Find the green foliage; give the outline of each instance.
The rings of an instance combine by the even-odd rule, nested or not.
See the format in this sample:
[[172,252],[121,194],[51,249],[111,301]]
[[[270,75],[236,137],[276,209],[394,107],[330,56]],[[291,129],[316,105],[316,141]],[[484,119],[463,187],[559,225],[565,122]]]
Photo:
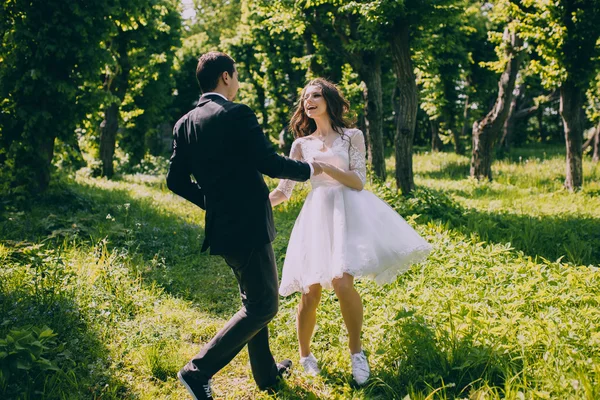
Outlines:
[[169,161],[165,157],[159,156],[153,156],[149,154],[145,154],[147,155],[136,165],[131,169],[131,172],[137,174],[149,175],[158,176],[166,176],[168,169],[169,165]]
[[[485,5],[477,1],[466,1],[457,3],[448,9],[440,23],[432,23],[419,30],[415,36],[417,41],[414,46],[415,58],[415,69],[418,83],[420,87],[420,106],[426,112],[430,119],[441,123],[440,129],[442,135],[450,136],[454,131],[456,139],[464,124],[470,128],[473,120],[480,118],[497,89],[497,74],[482,67],[482,63],[494,60],[493,45],[487,38],[487,34],[494,26],[489,14],[485,10]],[[467,107],[473,110],[465,121],[463,115],[463,109],[468,101]],[[463,146],[460,142],[455,148],[460,150]]]
[[600,71],[598,71],[597,75],[592,81],[590,87],[587,92],[588,106],[586,110],[586,114],[589,121],[596,124],[600,123]]
[[153,155],[167,155],[170,150],[171,127],[174,122],[169,119],[175,85],[173,73],[175,54],[181,43],[181,19],[178,8],[178,2],[173,0],[162,0],[146,6],[142,19],[148,22],[139,30],[137,38],[128,38],[134,42],[129,51],[138,61],[133,67],[129,76],[129,89],[122,106],[122,115],[125,128],[121,134],[119,142],[120,146],[129,157],[127,167],[131,168],[140,162],[147,152]]
[[529,0],[523,2],[519,18],[520,22],[519,28],[523,36],[531,45],[531,51],[536,53],[539,58],[532,61],[531,68],[539,74],[545,87],[557,87],[568,79],[572,80],[585,89],[597,71],[598,67],[597,59],[600,55],[599,33],[597,27],[597,22],[600,17],[600,6],[597,1],[591,0],[560,1],[552,2],[537,0]]
[[[7,396],[15,396],[35,393],[35,389],[43,391],[44,380],[48,375],[59,370],[55,358],[60,357],[69,358],[63,344],[58,345],[55,339],[57,335],[47,326],[41,327],[28,326],[18,329],[11,329],[6,336],[0,338],[0,387]],[[25,391],[18,393],[13,392],[13,388]]]
[[447,209],[447,214],[428,214],[426,209],[418,219],[423,222],[434,219],[444,222],[447,226],[469,235],[476,234],[480,240],[507,243],[533,257],[538,256],[551,260],[563,259],[574,264],[595,265],[600,258],[598,237],[593,233],[600,228],[594,206],[594,196],[598,189],[598,169],[592,162],[586,161],[584,172],[590,188],[583,196],[571,197],[562,189],[564,152],[556,147],[545,147],[541,155],[529,150],[514,150],[509,159],[499,160],[494,170],[496,182],[482,184],[463,178],[468,175],[469,161],[466,157],[438,154],[436,163],[427,156],[417,155],[415,161],[415,168],[419,171],[417,181],[436,192],[435,197],[438,202],[449,195],[455,204]]
[[176,0],[155,0],[150,2],[144,1],[130,0],[124,2],[116,14],[112,16],[114,25],[105,40],[107,50],[111,57],[110,62],[105,65],[101,90],[105,93],[101,108],[104,114],[102,123],[93,130],[98,132],[103,175],[112,176],[114,151],[118,139],[119,146],[126,154],[128,163],[125,167],[130,168],[141,160],[148,149],[154,154],[166,154],[169,150],[171,125],[165,120],[169,112],[175,82],[172,75],[176,47],[180,45],[181,29],[181,18]]
[[[0,51],[0,89],[3,112],[0,116],[0,185],[4,192],[25,193],[42,191],[49,183],[56,138],[60,139],[55,164],[60,168],[69,167],[78,168],[83,164],[76,141],[75,128],[83,124],[81,131],[91,135],[101,120],[98,111],[113,102],[123,103],[125,127],[122,143],[132,165],[140,161],[148,147],[155,154],[163,152],[167,146],[160,137],[160,123],[165,121],[171,101],[173,83],[171,73],[175,48],[179,43],[181,24],[177,0],[157,0],[150,3],[131,0],[127,1],[107,1],[83,5],[78,2],[9,2],[3,5],[3,45]],[[101,95],[101,86],[97,80],[101,73],[108,77],[105,83],[106,95]],[[81,122],[87,117],[91,118],[88,124]],[[125,97],[126,87],[131,89]]]
[[218,47],[225,39],[234,37],[237,32],[237,27],[240,21],[241,9],[243,1],[239,0],[193,0],[195,15],[193,19],[188,22],[186,31],[192,36],[201,33],[207,35],[206,42],[213,48]]
[[54,139],[58,137],[66,141],[73,137],[75,128],[88,111],[82,87],[86,81],[94,79],[107,55],[101,46],[102,41],[110,28],[109,16],[118,4],[114,0],[90,3],[79,1],[66,2],[60,1],[16,1],[4,2],[1,8],[2,45],[0,49],[0,97],[2,101],[2,112],[0,116],[0,183],[4,193],[20,187],[26,192],[37,192],[45,189],[49,182]]

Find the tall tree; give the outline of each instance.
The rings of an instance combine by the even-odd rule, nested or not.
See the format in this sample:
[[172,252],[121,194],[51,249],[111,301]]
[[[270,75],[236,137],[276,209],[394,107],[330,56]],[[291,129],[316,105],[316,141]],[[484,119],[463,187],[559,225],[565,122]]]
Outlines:
[[[128,92],[133,85],[142,87],[153,77],[138,73],[142,70],[158,66],[163,63],[157,61],[168,62],[167,68],[171,68],[175,46],[179,43],[181,18],[177,12],[178,3],[173,0],[154,0],[150,1],[134,0],[123,0],[120,12],[114,15],[114,24],[111,35],[107,41],[107,46],[112,55],[112,62],[106,65],[103,81],[103,88],[107,95],[104,111],[104,119],[100,126],[100,157],[102,164],[102,175],[110,178],[114,172],[113,161],[122,105]],[[132,77],[142,78],[134,82],[130,81]],[[170,96],[170,91],[166,91],[165,95]],[[158,103],[158,98],[153,100]]]
[[600,162],[600,122],[598,122],[594,130],[593,137],[592,135],[593,140],[592,144],[593,148],[592,153],[592,161],[597,163]]
[[[146,61],[139,63],[130,73],[130,88],[123,104],[121,111],[124,121],[122,133],[118,138],[120,147],[127,153],[130,167],[138,164],[147,152],[156,155],[168,153],[172,142],[171,132],[173,124],[170,117],[175,85],[174,72],[174,62],[177,49],[181,46],[181,33],[182,23],[177,1],[168,1],[153,6],[154,14],[158,14],[153,20],[154,26],[149,28],[145,46],[151,52]],[[194,69],[188,72],[193,76]]]
[[488,38],[488,32],[501,29],[500,22],[492,18],[490,11],[492,4],[486,1],[471,1],[463,17],[465,21],[465,46],[468,52],[469,60],[464,67],[464,81],[460,84],[463,86],[461,96],[465,96],[463,100],[461,138],[467,138],[474,121],[481,119],[487,112],[496,99],[499,72],[487,67],[486,63],[496,58],[495,45]]
[[306,22],[306,28],[330,49],[348,62],[358,74],[360,78],[365,84],[365,125],[369,151],[369,158],[376,176],[381,179],[385,179],[386,174],[383,141],[383,108],[382,61],[386,48],[386,42],[380,39],[378,33],[378,25],[371,22],[358,12],[351,1],[325,1],[319,2],[301,1],[299,3]]
[[550,2],[543,0],[527,0],[521,16],[523,37],[530,42],[535,52],[540,56],[540,60],[532,66],[540,75],[544,85],[549,88],[558,88],[560,92],[560,113],[563,122],[566,147],[566,170],[565,187],[572,191],[581,187],[583,183],[582,148],[585,122],[584,108],[586,103],[586,92],[598,68],[598,58],[600,54],[598,21],[600,20],[600,3],[596,0],[559,0]]
[[412,166],[412,149],[416,123],[418,104],[418,96],[416,78],[414,71],[414,51],[413,46],[421,33],[427,31],[427,27],[438,24],[462,11],[464,2],[457,0],[406,0],[402,1],[392,0],[353,2],[354,11],[363,15],[365,20],[377,27],[378,37],[388,44],[392,63],[392,68],[396,77],[399,90],[398,99],[399,105],[396,117],[395,150],[395,157],[396,167],[395,176],[397,185],[403,194],[409,194],[414,188],[414,176]]
[[[243,79],[251,84],[255,95],[254,102],[258,109],[265,131],[272,136],[276,136],[287,128],[287,124],[292,110],[297,98],[298,91],[303,85],[306,79],[307,67],[301,60],[305,53],[305,44],[301,34],[302,22],[294,19],[290,12],[280,12],[275,5],[265,1],[243,1],[241,9],[242,13],[238,33],[234,39],[224,42],[239,64]],[[250,93],[246,92],[241,95],[248,97]]]
[[517,31],[517,24],[514,15],[518,8],[510,1],[501,1],[496,2],[493,11],[496,17],[506,21],[506,25],[497,49],[499,60],[495,66],[502,71],[498,84],[498,90],[496,100],[490,111],[482,120],[474,122],[472,136],[472,150],[470,176],[479,179],[492,179],[492,164],[495,144],[500,135],[509,114],[514,89],[518,73],[525,54],[523,50],[523,41]]
[[464,145],[462,139],[463,118],[469,105],[468,97],[469,87],[467,79],[473,51],[469,46],[481,46],[479,41],[473,40],[473,36],[479,34],[481,13],[479,2],[465,0],[461,6],[465,11],[461,14],[451,13],[438,24],[428,24],[423,27],[424,31],[416,37],[415,47],[415,67],[420,94],[420,105],[430,118],[432,130],[432,143],[438,148],[440,140],[437,131],[450,136],[453,144],[455,153],[464,154]]
[[[558,92],[545,93],[540,84],[538,75],[527,75],[530,73],[523,70],[525,76],[521,79],[521,83],[514,90],[509,112],[503,128],[502,136],[498,144],[503,151],[508,151],[515,143],[522,142],[527,139],[525,129],[529,118],[539,114],[538,111],[544,109],[550,103],[558,100]],[[538,133],[543,129],[542,122],[538,121]],[[522,131],[517,138],[517,127]],[[539,133],[536,137],[540,137]]]
[[[313,33],[306,28],[306,23],[301,17],[300,8],[295,8],[289,3],[264,0],[258,1],[243,0],[241,4],[241,15],[235,38],[222,40],[222,46],[233,55],[237,62],[242,82],[239,99],[255,108],[266,133],[273,137],[279,136],[280,147],[286,153],[293,140],[287,126],[292,110],[298,99],[299,91],[309,79],[319,76],[325,77],[339,84],[344,92],[352,100],[356,98],[356,87],[351,82],[354,78],[346,73],[345,60],[325,46]],[[352,101],[353,111],[357,110],[356,101]]]
[[107,55],[101,44],[111,28],[110,16],[114,13],[118,5],[117,0],[101,0],[93,2],[75,0],[67,2],[58,0],[34,1],[13,0],[0,5],[0,31],[3,35],[0,50],[0,94],[2,109],[0,116],[0,173],[1,189],[4,193],[19,187],[30,192],[41,192],[49,185],[55,138],[59,137],[67,141],[74,136],[76,126],[94,107],[83,99],[84,82],[95,79]]

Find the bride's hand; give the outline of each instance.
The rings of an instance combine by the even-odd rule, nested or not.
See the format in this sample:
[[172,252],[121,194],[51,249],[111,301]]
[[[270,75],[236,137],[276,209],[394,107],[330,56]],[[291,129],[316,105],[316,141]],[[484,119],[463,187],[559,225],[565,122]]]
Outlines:
[[319,162],[320,165],[323,171],[323,173],[330,175],[331,171],[332,171],[337,168],[331,164],[323,162]]

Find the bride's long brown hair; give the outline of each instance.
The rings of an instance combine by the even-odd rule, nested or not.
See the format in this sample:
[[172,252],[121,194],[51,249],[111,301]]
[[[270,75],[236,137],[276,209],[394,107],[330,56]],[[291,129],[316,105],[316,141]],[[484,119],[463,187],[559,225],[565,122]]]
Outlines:
[[353,120],[347,116],[350,109],[350,104],[343,96],[335,84],[323,78],[317,78],[312,80],[303,88],[294,113],[290,121],[289,127],[295,138],[311,135],[317,128],[315,121],[307,116],[304,107],[304,98],[308,87],[312,86],[316,86],[320,87],[327,106],[327,112],[333,129],[344,137],[343,128],[350,128],[353,124]]

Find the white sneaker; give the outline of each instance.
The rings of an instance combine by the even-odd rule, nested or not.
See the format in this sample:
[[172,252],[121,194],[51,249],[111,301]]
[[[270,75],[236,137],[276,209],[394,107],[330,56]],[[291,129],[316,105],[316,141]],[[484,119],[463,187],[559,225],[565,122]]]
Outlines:
[[305,372],[309,375],[315,376],[319,374],[320,370],[318,366],[318,362],[317,360],[311,352],[307,357],[301,357],[300,359],[300,363],[303,367]]
[[352,370],[353,376],[357,384],[362,386],[366,383],[369,378],[370,374],[370,368],[366,357],[362,349],[360,353],[351,354]]

